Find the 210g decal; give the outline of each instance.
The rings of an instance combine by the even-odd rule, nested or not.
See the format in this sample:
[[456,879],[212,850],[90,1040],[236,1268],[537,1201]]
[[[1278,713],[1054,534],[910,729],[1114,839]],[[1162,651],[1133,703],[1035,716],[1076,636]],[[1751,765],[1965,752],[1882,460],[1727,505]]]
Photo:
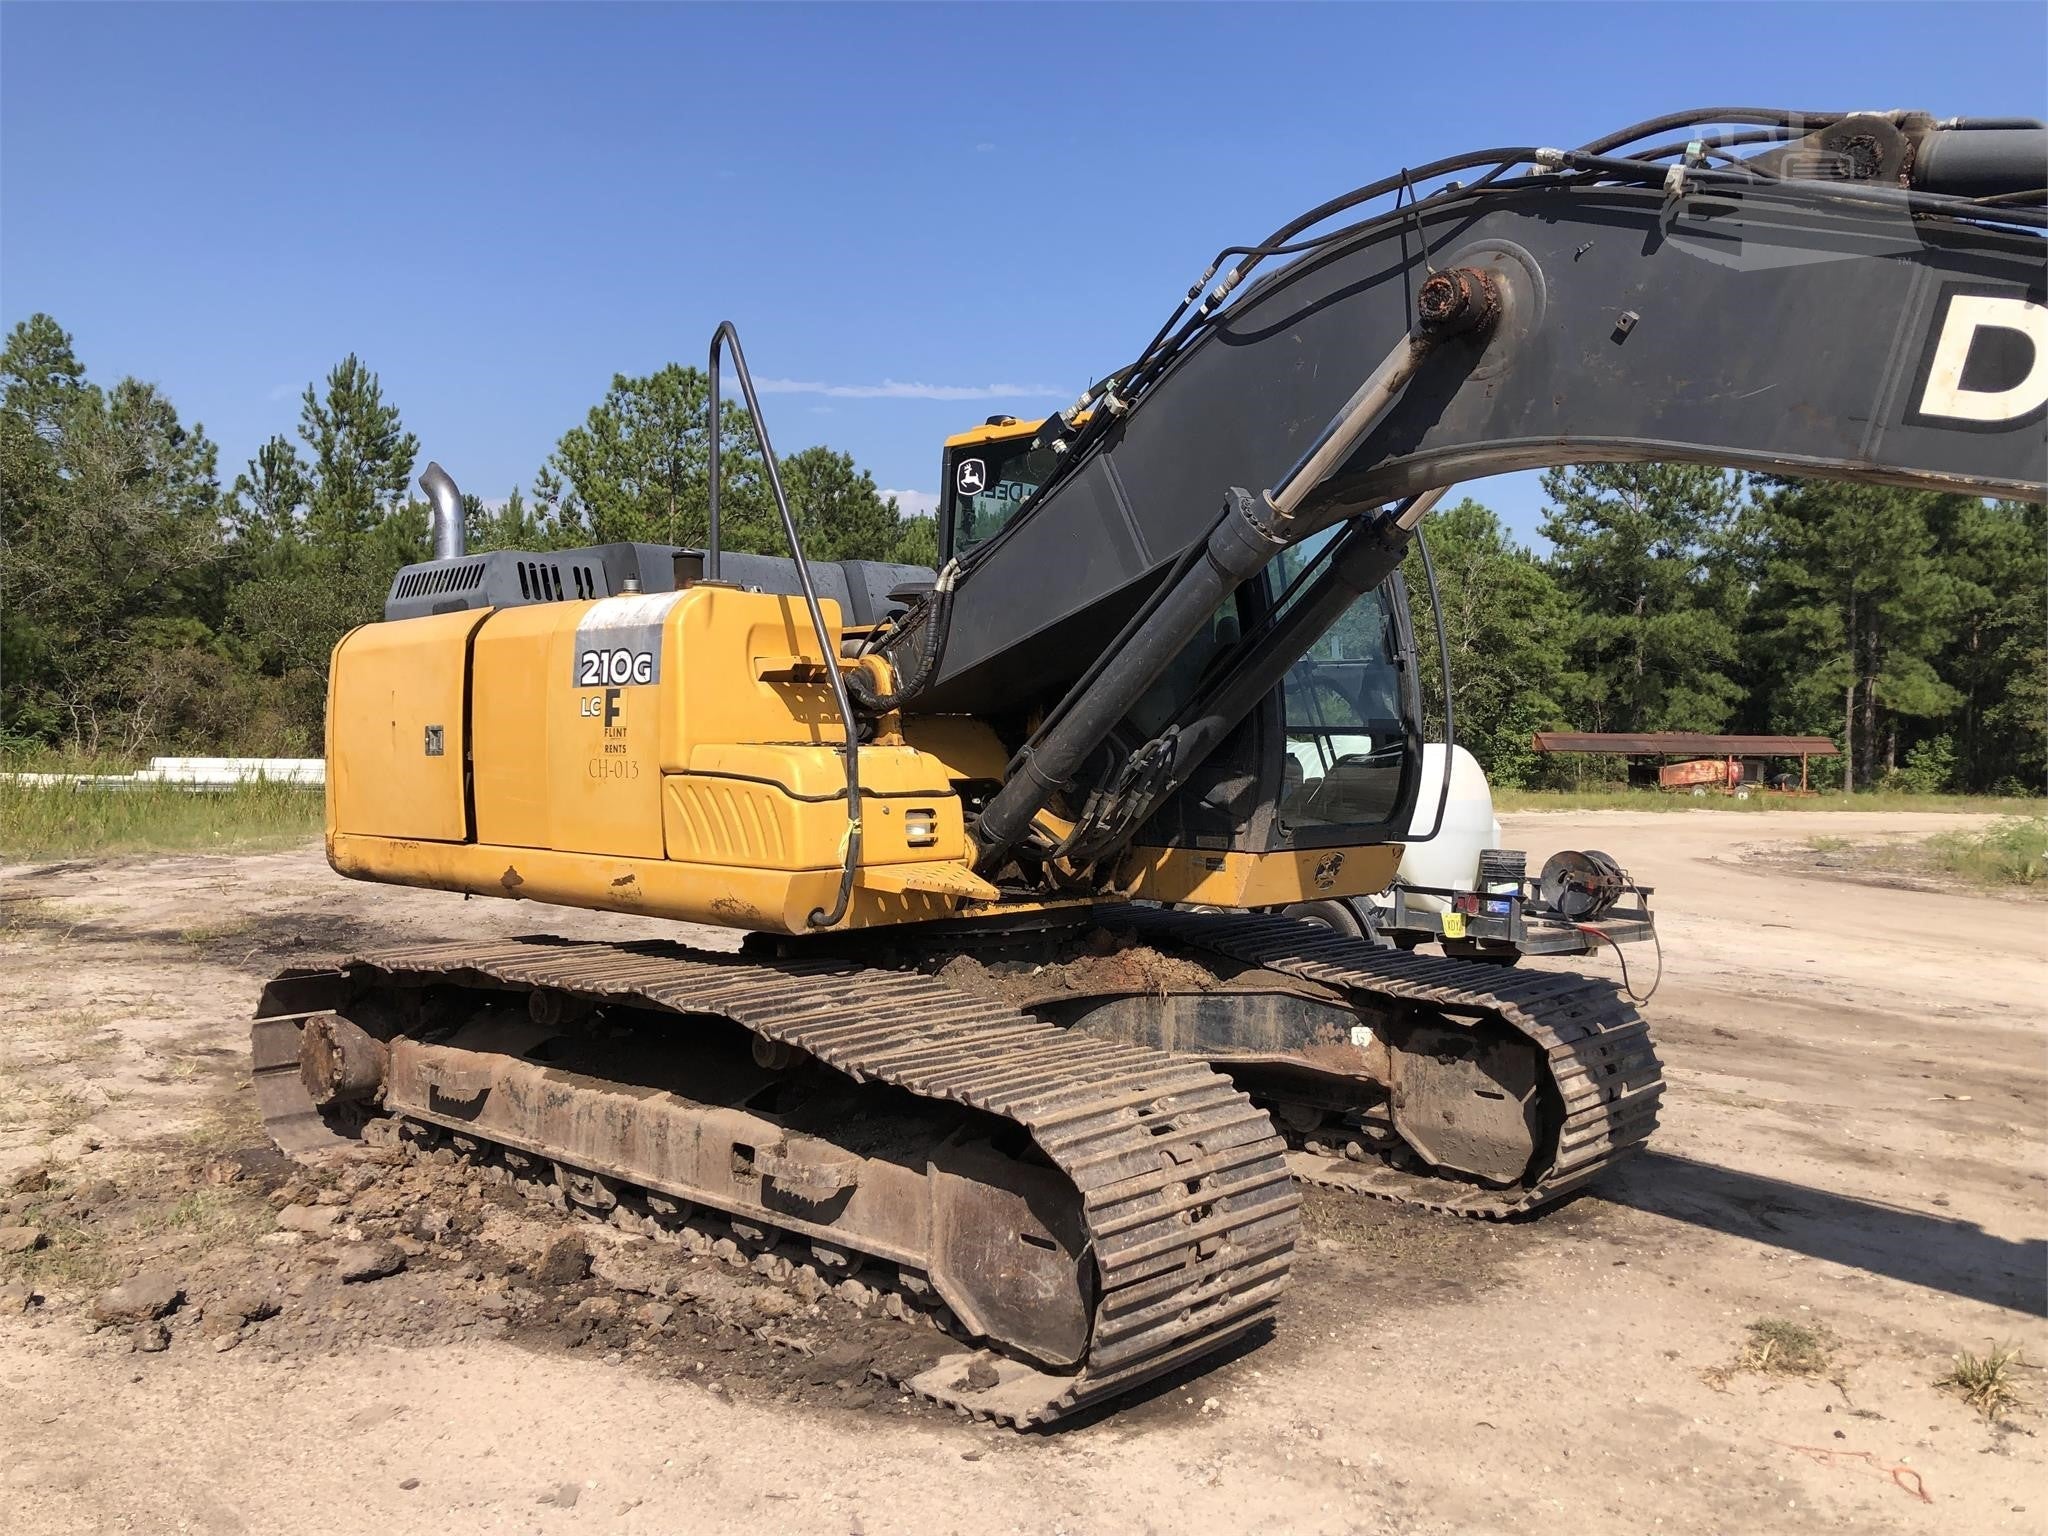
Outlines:
[[652,652],[617,648],[585,650],[579,653],[576,685],[580,687],[619,686],[651,683],[654,679],[654,657]]

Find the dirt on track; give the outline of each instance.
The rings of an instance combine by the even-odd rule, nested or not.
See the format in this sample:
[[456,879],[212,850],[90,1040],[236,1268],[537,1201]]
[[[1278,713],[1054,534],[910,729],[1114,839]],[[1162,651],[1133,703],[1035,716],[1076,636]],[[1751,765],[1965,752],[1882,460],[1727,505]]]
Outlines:
[[[1307,1245],[1276,1335],[1088,1423],[1029,1437],[973,1426],[900,1396],[870,1373],[897,1326],[836,1295],[812,1300],[746,1268],[590,1232],[597,1269],[549,1255],[562,1218],[455,1169],[361,1161],[312,1179],[262,1151],[245,1082],[246,1016],[262,979],[281,966],[361,946],[535,932],[632,937],[657,931],[728,949],[737,936],[583,913],[342,882],[317,852],[74,862],[0,870],[0,1191],[47,1168],[50,1185],[0,1195],[0,1226],[41,1230],[41,1250],[0,1258],[0,1507],[11,1531],[1125,1531],[2038,1531],[2048,1500],[2041,1403],[2048,1397],[2048,1126],[2042,997],[2048,994],[2048,903],[1853,883],[1785,855],[1814,837],[1938,831],[1956,816],[1698,812],[1509,817],[1512,843],[1603,848],[1656,887],[1666,956],[1652,1017],[1672,1083],[1653,1150],[1542,1220],[1491,1227],[1311,1195]],[[2017,1383],[2035,1405],[1988,1423],[1937,1385],[1956,1350],[2021,1345]],[[1767,1317],[1821,1330],[1833,1344],[1819,1376],[1734,1371],[1751,1323]],[[160,1322],[93,1327],[94,1296],[140,1270],[177,1282],[186,1299]],[[388,1242],[404,1266],[384,1278],[344,1281],[336,1264]]]

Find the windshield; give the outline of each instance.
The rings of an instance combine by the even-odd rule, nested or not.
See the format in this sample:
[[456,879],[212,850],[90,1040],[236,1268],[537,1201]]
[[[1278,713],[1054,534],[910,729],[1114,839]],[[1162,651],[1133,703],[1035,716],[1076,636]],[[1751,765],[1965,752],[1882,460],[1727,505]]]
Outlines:
[[1051,476],[1059,457],[1050,447],[1033,448],[1033,435],[1024,435],[962,446],[949,451],[949,516],[953,554],[961,554],[1001,532],[1028,497]]
[[[1288,825],[1355,825],[1388,820],[1400,801],[1406,744],[1397,635],[1383,587],[1356,598],[1287,674],[1283,688],[1286,743],[1281,814]],[[1335,533],[1330,529],[1282,552],[1269,569],[1275,592],[1283,591]]]

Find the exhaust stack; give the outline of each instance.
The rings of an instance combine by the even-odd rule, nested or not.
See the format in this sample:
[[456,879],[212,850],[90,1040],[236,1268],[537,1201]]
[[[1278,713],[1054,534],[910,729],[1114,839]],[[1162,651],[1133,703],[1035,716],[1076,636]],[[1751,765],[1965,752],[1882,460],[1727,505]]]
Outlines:
[[418,482],[431,501],[432,558],[438,560],[459,558],[466,554],[466,524],[460,492],[452,478],[437,462],[430,462]]

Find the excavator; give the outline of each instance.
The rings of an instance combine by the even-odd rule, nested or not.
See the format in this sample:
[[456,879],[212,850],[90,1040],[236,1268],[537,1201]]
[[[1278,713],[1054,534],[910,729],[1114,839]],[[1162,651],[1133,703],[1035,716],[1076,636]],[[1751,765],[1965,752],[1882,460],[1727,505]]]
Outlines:
[[[702,550],[647,544],[468,553],[454,482],[430,465],[434,556],[397,574],[384,613],[334,648],[327,721],[327,858],[344,877],[741,930],[737,953],[667,939],[584,943],[546,935],[389,948],[283,973],[266,986],[252,1031],[253,1074],[270,1133],[309,1159],[361,1141],[465,1159],[574,1213],[752,1265],[814,1296],[849,1285],[930,1342],[891,1370],[906,1391],[1020,1428],[1064,1419],[1272,1328],[1301,1234],[1302,1184],[1482,1220],[1536,1212],[1585,1187],[1651,1136],[1664,1083],[1645,1020],[1609,980],[1402,951],[1283,910],[1381,892],[1447,792],[1448,771],[1429,772],[1402,558],[1445,487],[1499,472],[1585,461],[1680,461],[2042,501],[2048,474],[2048,129],[2033,121],[1721,107],[1666,115],[1570,149],[1518,144],[1447,157],[1358,188],[1215,260],[1140,351],[1042,423],[999,419],[947,443],[939,568],[807,561],[735,329],[712,339],[708,535]],[[737,378],[789,550],[776,557],[720,549],[722,364]]]

